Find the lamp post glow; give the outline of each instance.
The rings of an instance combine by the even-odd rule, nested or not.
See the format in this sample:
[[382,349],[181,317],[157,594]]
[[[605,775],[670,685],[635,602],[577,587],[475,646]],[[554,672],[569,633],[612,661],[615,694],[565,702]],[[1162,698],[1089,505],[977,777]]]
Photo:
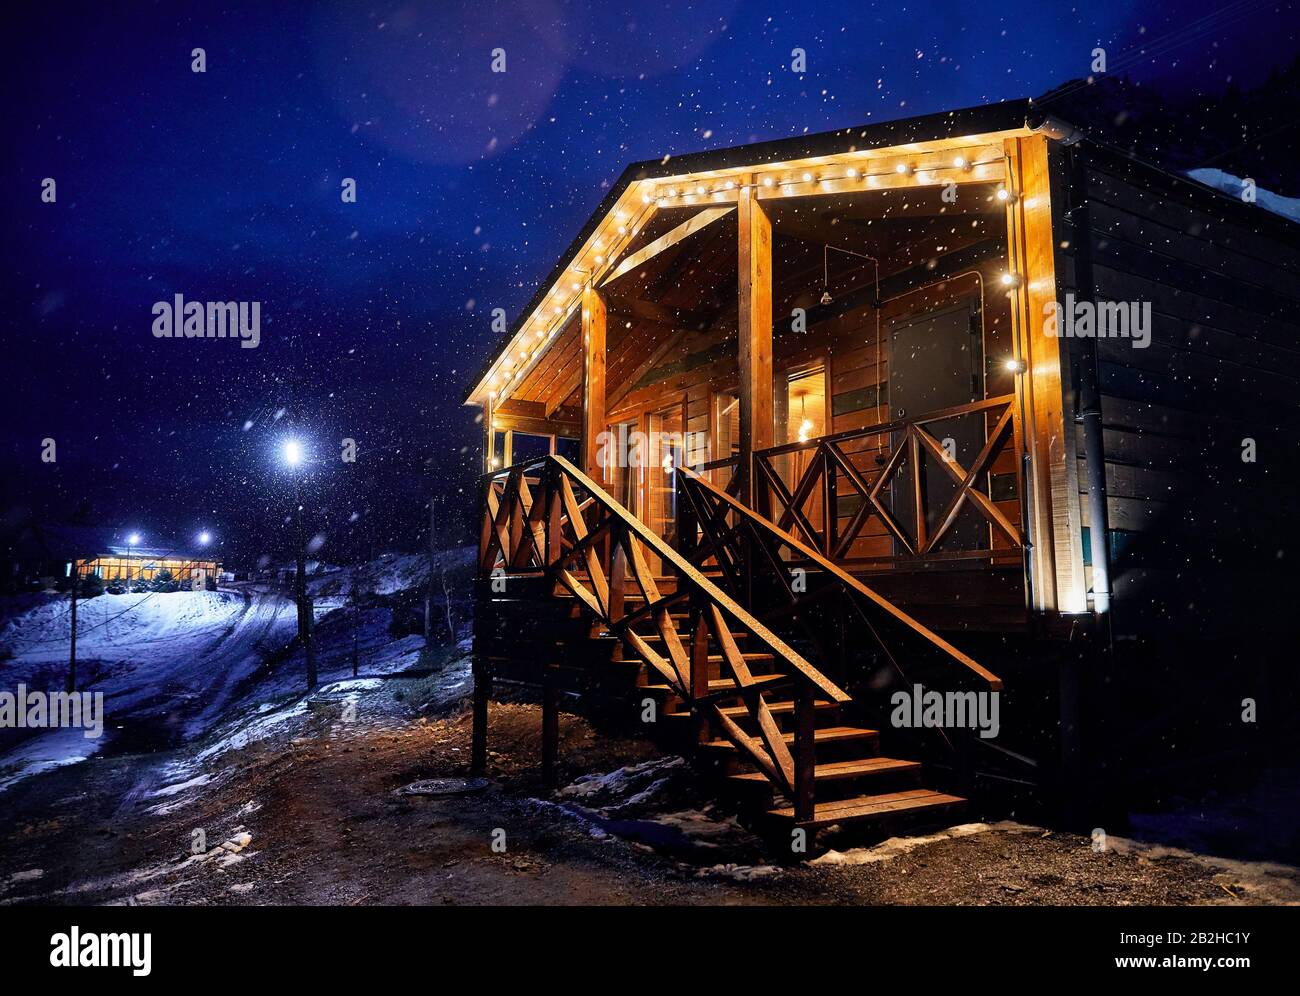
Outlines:
[[282,445],[282,457],[286,465],[293,471],[294,485],[294,509],[296,536],[295,598],[297,605],[298,637],[305,649],[308,691],[316,689],[318,680],[314,645],[312,637],[312,609],[308,599],[305,579],[306,553],[302,519],[301,475],[300,468],[305,460],[305,450],[299,439],[289,438]]
[[131,568],[131,551],[132,547],[139,544],[141,539],[140,534],[133,532],[127,536],[127,593],[131,593],[132,589]]

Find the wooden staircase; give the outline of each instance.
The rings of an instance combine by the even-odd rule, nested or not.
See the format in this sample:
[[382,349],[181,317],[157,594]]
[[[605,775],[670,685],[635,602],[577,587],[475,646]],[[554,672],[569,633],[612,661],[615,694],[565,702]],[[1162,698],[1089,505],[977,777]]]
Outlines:
[[[690,736],[696,715],[670,685],[655,682],[644,661],[624,658],[623,663],[637,668],[640,689],[659,698],[664,721],[682,728],[671,736],[671,742],[693,744],[697,757],[720,776],[725,786],[752,814],[760,815],[770,824],[821,829],[835,824],[894,823],[901,817],[936,820],[956,815],[967,801],[961,797],[922,787],[922,763],[880,755],[880,731],[847,724],[843,718],[844,704],[816,697],[813,701],[813,775],[814,805],[811,815],[797,819],[793,800],[787,799],[734,741],[712,729],[705,740]],[[771,654],[749,653],[743,654],[768,711],[780,728],[782,741],[793,749],[798,704],[787,689],[761,690],[766,683],[780,684],[782,677]],[[758,735],[753,714],[738,695],[719,699],[718,711],[751,735]],[[710,691],[719,695],[736,689],[735,681],[721,676],[722,654],[709,654]],[[688,617],[677,614],[678,634],[685,639]],[[748,634],[732,633],[732,638],[741,646]],[[644,635],[650,644],[662,641],[657,633]],[[663,588],[671,579],[656,579]]]
[[[564,458],[552,455],[484,478],[480,565],[480,610],[490,614],[494,597],[517,600],[509,585],[526,586],[532,597],[555,606],[569,636],[524,650],[584,661],[585,686],[613,690],[640,708],[648,697],[657,703],[658,729],[717,778],[718,789],[732,794],[753,817],[772,828],[891,823],[900,819],[934,822],[951,818],[966,800],[925,787],[921,762],[881,755],[880,731],[855,725],[845,716],[853,710],[849,695],[723,589],[735,578],[723,562],[693,563],[651,531]],[[482,771],[486,761],[487,696],[492,678],[492,655],[478,630],[486,616],[476,617],[474,768]],[[543,768],[554,761],[555,700],[543,679]],[[543,675],[561,671],[557,661],[543,664]],[[916,632],[943,643],[913,622]]]

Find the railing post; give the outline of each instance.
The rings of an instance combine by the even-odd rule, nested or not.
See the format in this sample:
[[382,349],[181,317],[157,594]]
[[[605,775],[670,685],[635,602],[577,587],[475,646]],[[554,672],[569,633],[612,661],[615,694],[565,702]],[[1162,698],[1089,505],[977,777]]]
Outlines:
[[486,774],[487,758],[487,738],[488,708],[492,687],[491,667],[485,655],[476,652],[473,660],[472,669],[474,682],[472,706],[472,726],[470,770],[472,775],[479,776]]
[[616,622],[622,619],[625,613],[626,566],[627,560],[623,542],[625,528],[616,522],[612,522],[607,536],[608,562],[606,569],[608,581],[609,601],[608,613],[611,622]]
[[921,555],[927,548],[927,533],[922,451],[917,428],[914,423],[909,423],[905,436],[909,450],[909,461],[912,466],[912,476],[915,524],[915,543],[917,556]]
[[833,557],[838,538],[837,465],[830,455],[829,444],[824,442],[818,446],[818,452],[824,462],[823,483],[823,497],[824,501],[823,514],[823,536],[824,540],[823,553],[828,559]]
[[559,691],[555,666],[551,662],[543,665],[542,682],[542,780],[545,787],[552,788],[557,784],[557,767],[559,736]]
[[796,692],[795,707],[794,763],[795,817],[797,823],[810,822],[815,816],[815,689],[810,683],[801,682]]
[[688,482],[685,475],[679,472],[675,476],[677,520],[676,524],[677,548],[685,559],[692,560],[698,546],[698,524],[691,499],[688,493]]
[[549,459],[546,464],[542,480],[542,498],[546,503],[545,537],[546,541],[545,563],[548,568],[553,565],[560,559],[561,539],[559,520],[560,510],[560,492],[558,482],[558,470]]
[[695,594],[690,601],[690,620],[692,627],[690,667],[691,700],[688,704],[692,717],[693,741],[698,744],[705,743],[709,738],[710,728],[709,719],[704,710],[709,690],[708,631],[706,608],[699,596]]

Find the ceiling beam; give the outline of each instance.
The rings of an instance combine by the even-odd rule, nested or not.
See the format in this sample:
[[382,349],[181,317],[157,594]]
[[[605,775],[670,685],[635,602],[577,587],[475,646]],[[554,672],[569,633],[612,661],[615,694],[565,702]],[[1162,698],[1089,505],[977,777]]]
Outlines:
[[602,286],[606,285],[662,252],[678,244],[692,235],[735,210],[733,206],[704,209],[625,259],[602,281]]

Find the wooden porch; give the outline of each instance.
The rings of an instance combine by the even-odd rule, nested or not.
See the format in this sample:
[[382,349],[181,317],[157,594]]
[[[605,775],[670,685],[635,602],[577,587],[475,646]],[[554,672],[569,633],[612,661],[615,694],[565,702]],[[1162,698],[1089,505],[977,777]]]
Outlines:
[[[681,552],[665,543],[567,459],[551,455],[484,477],[475,645],[475,770],[486,766],[487,704],[495,680],[517,680],[541,687],[543,705],[543,774],[554,778],[558,703],[565,693],[621,705],[640,718],[643,731],[694,757],[765,826],[809,829],[854,822],[894,825],[901,819],[932,819],[960,808],[965,754],[954,731],[933,731],[941,764],[938,787],[929,787],[921,760],[881,755],[882,731],[861,721],[868,714],[848,691],[872,673],[901,688],[914,679],[994,692],[1002,687],[996,676],[812,548],[774,526],[693,471],[681,471],[681,499],[701,527]],[[769,570],[737,570],[742,555]]]

